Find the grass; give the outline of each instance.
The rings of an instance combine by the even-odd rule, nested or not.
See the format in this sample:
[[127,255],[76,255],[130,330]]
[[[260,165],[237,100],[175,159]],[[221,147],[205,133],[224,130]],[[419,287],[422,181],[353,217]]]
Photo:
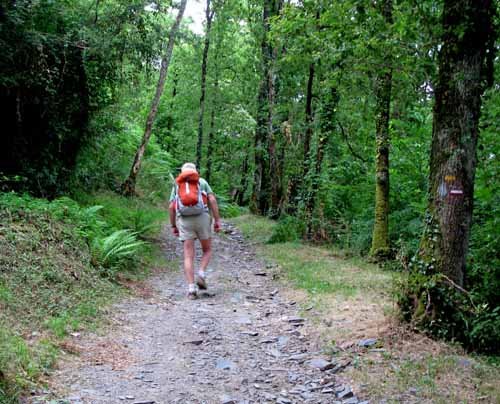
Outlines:
[[[163,211],[140,200],[126,199],[108,193],[85,197],[78,203],[68,198],[50,201],[12,194],[0,194],[0,310],[0,403],[16,402],[18,396],[28,389],[36,388],[50,370],[65,339],[71,333],[95,327],[107,305],[127,291],[121,284],[131,280],[142,279],[148,274],[147,270],[158,258],[156,246],[145,241],[154,238],[166,216]],[[105,242],[123,233],[121,244]],[[93,249],[96,244],[102,247],[98,255]]]
[[230,221],[236,225],[242,232],[246,238],[252,242],[261,244],[265,243],[269,240],[273,233],[274,228],[276,225],[276,223],[265,218],[248,214],[237,217],[231,219]]
[[[278,274],[290,288],[285,288],[283,294],[308,309],[302,312],[314,327],[310,332],[324,347],[324,351],[340,360],[349,359],[351,363],[342,376],[348,378],[359,395],[370,398],[372,402],[439,403],[500,403],[499,364],[489,358],[466,354],[461,348],[435,340],[409,330],[397,321],[396,310],[392,293],[394,281],[404,275],[399,273],[383,270],[359,257],[351,257],[330,246],[322,247],[296,242],[270,244],[277,223],[264,218],[245,215],[231,220],[251,243],[255,243],[263,258],[278,267]],[[378,339],[376,351],[357,347],[358,340],[371,337]]]

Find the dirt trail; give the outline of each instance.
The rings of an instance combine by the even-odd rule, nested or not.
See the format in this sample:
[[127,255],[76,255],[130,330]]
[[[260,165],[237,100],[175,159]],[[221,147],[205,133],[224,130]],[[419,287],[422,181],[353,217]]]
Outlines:
[[[310,324],[298,315],[300,308],[280,294],[280,285],[272,280],[272,269],[267,269],[236,229],[225,223],[224,235],[214,238],[214,255],[209,272],[209,291],[196,301],[186,300],[183,276],[180,269],[163,271],[147,281],[152,293],[148,296],[129,299],[113,307],[111,311],[114,324],[106,336],[88,334],[74,337],[77,356],[68,356],[52,378],[55,391],[59,391],[60,402],[75,404],[128,403],[239,403],[357,403],[362,401],[355,397],[348,386],[339,382],[337,373],[342,366],[321,353],[313,340],[308,337]],[[163,242],[166,253],[178,260],[181,255],[181,244],[168,236]]]

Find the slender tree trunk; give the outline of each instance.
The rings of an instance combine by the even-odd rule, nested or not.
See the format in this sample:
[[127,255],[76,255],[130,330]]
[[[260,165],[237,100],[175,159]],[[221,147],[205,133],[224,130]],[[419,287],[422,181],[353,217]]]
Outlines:
[[206,80],[208,55],[210,44],[210,34],[213,15],[214,13],[210,9],[211,0],[207,0],[206,5],[206,28],[204,46],[202,59],[201,78],[201,88],[200,103],[198,123],[198,135],[196,155],[196,165],[199,171],[201,169],[202,152],[203,140],[203,122],[205,106],[206,88]]
[[302,191],[302,196],[304,201],[306,228],[306,238],[310,238],[312,226],[313,201],[314,183],[313,179],[314,175],[311,171],[312,158],[311,153],[311,143],[314,132],[313,127],[313,120],[314,122],[312,105],[313,95],[313,89],[315,74],[315,67],[314,63],[310,63],[306,94],[305,117],[306,124],[303,148],[304,153],[303,158],[303,168],[301,185]]
[[[370,255],[377,260],[383,260],[388,258],[390,254],[389,229],[389,192],[390,188],[389,177],[389,153],[390,143],[389,130],[390,110],[392,79],[392,67],[389,59],[389,63],[381,68],[382,70],[376,79],[375,89],[376,105],[375,109],[376,117],[376,176],[375,199],[375,216]],[[387,25],[392,24],[392,0],[384,0],[381,4],[381,12]]]
[[217,106],[217,102],[219,85],[218,73],[217,68],[215,73],[214,90],[214,100],[211,111],[210,125],[210,129],[208,134],[207,149],[207,158],[206,173],[205,178],[209,183],[211,176],[212,165],[213,157],[213,152],[215,129],[215,115]]
[[174,152],[174,154],[177,147],[177,139],[173,136],[174,122],[174,114],[173,114],[176,96],[177,96],[178,76],[178,72],[174,72],[173,83],[172,95],[171,99],[167,124],[166,129],[167,127],[167,136],[169,136],[171,140],[171,148],[170,150],[166,144],[164,146],[164,150]]
[[145,130],[142,141],[137,151],[128,177],[124,182],[121,187],[122,194],[126,196],[131,196],[135,195],[136,182],[146,148],[151,136],[153,124],[156,117],[159,104],[164,88],[175,40],[177,32],[181,22],[186,6],[187,0],[181,0],[178,14],[170,32],[167,48],[161,62],[160,73],[156,90],[146,122]]
[[96,0],[95,10],[94,21],[94,25],[96,25],[98,21],[98,16],[99,6],[100,0]]
[[473,195],[476,164],[476,149],[479,132],[478,124],[480,116],[482,94],[488,85],[492,85],[492,61],[494,61],[496,32],[494,26],[495,6],[493,0],[445,0],[443,12],[443,35],[442,48],[439,57],[439,74],[435,92],[430,170],[428,214],[419,252],[420,258],[418,265],[429,274],[438,273],[443,274],[460,286],[464,283],[468,247],[473,208]]
[[257,114],[255,138],[255,150],[254,154],[255,166],[253,190],[250,207],[252,212],[258,214],[266,214],[268,209],[268,202],[269,192],[268,188],[269,180],[268,175],[269,171],[268,144],[268,137],[269,123],[272,119],[269,102],[270,88],[272,77],[271,58],[272,60],[272,48],[269,43],[270,19],[272,12],[274,0],[263,0],[263,31],[261,43],[262,67],[262,75],[260,83],[257,104]]
[[[309,68],[309,72],[307,86],[306,96],[305,115],[306,127],[305,131],[304,144],[303,177],[306,178],[309,173],[309,169],[311,162],[310,150],[311,142],[313,134],[313,112],[312,107],[313,93],[313,89],[315,70],[315,64],[310,62]],[[306,188],[304,191],[307,193],[307,181],[304,184]]]
[[279,214],[278,210],[279,204],[279,188],[280,184],[279,171],[279,163],[276,149],[277,145],[277,141],[276,136],[279,131],[276,131],[273,121],[274,117],[274,107],[276,100],[276,88],[274,68],[274,62],[276,59],[276,50],[274,49],[272,54],[271,67],[269,75],[269,92],[268,99],[269,109],[267,126],[268,144],[269,168],[269,172],[267,175],[269,183],[269,209],[270,217],[277,218]]
[[205,178],[208,182],[210,182],[212,167],[215,136],[215,122],[216,114],[218,106],[219,98],[219,51],[221,46],[222,36],[218,34],[218,37],[215,48],[214,59],[214,72],[213,95],[213,99],[211,111],[210,123],[210,127],[208,136],[207,147],[207,162]]
[[320,113],[320,127],[315,159],[314,170],[311,180],[311,189],[309,197],[306,201],[306,236],[309,238],[313,236],[313,221],[312,223],[313,212],[317,204],[318,193],[321,183],[320,181],[325,149],[331,136],[335,129],[335,117],[336,111],[340,98],[336,88],[333,87],[327,91],[322,98]]
[[249,176],[248,172],[249,166],[249,155],[250,154],[246,153],[242,164],[241,171],[240,185],[234,197],[234,202],[238,204],[239,206],[243,206],[245,202],[245,195],[248,184],[248,180]]

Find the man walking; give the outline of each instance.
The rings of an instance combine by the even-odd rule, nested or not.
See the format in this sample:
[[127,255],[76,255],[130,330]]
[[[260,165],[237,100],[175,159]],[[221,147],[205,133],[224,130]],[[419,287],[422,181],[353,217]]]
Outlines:
[[[212,215],[215,221],[214,230],[219,233],[221,226],[220,217],[216,198],[210,186],[198,173],[194,164],[186,163],[182,166],[181,173],[177,178],[171,194],[169,208],[170,220],[173,234],[183,241],[185,278],[188,284],[188,299],[197,299],[197,289],[207,289],[206,274],[205,272],[210,260],[212,252],[211,247],[211,233]],[[195,244],[196,239],[200,240],[203,253],[199,270],[195,278],[194,270]]]

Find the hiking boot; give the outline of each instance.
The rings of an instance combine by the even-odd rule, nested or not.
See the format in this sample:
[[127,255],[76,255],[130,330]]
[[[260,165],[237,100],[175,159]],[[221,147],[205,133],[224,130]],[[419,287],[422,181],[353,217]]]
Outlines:
[[207,288],[207,284],[204,278],[198,275],[196,277],[196,283],[199,289],[202,290],[206,290]]
[[196,300],[198,298],[197,293],[196,291],[189,291],[187,295],[187,298],[190,300]]

